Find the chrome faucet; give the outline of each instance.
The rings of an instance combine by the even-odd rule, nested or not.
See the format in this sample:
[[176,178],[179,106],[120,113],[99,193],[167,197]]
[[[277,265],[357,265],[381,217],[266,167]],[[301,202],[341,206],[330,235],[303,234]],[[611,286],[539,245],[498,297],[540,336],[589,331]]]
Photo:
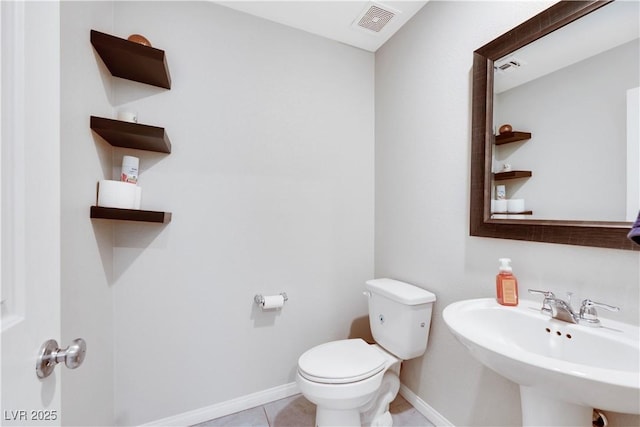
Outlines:
[[551,309],[551,317],[556,319],[571,323],[579,323],[579,316],[575,313],[573,311],[570,304],[570,297],[568,302],[557,298],[549,298],[548,303]]
[[617,312],[620,308],[586,299],[582,301],[580,309],[578,313],[574,312],[571,306],[571,301],[572,293],[568,292],[567,302],[554,296],[553,292],[528,289],[529,293],[534,294],[540,294],[544,296],[541,312],[549,314],[552,318],[571,323],[578,324],[583,324],[594,327],[600,326],[600,320],[598,319],[595,307],[603,308],[607,310]]

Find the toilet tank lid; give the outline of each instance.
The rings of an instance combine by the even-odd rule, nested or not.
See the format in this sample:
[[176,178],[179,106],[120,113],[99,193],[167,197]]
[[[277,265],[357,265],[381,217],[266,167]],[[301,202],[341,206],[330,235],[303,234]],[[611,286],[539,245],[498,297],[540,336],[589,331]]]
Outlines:
[[379,279],[374,279],[366,281],[366,288],[370,291],[381,295],[406,305],[418,305],[433,302],[436,300],[436,296],[432,293],[426,290],[410,284],[392,279],[386,278]]

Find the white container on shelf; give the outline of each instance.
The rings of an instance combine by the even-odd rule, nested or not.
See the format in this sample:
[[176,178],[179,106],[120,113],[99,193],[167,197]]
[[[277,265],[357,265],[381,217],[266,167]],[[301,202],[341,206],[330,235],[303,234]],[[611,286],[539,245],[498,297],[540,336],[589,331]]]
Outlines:
[[121,181],[134,184],[137,184],[138,180],[139,164],[139,158],[133,156],[129,156],[125,155],[123,157],[121,173]]
[[121,110],[123,111],[118,111],[117,116],[118,120],[127,122],[136,123],[138,122],[137,113],[132,111],[131,111]]

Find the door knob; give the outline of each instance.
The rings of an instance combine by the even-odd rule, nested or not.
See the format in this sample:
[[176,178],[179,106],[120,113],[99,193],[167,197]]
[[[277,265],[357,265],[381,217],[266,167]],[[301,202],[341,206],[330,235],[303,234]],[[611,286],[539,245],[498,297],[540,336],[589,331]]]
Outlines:
[[84,361],[86,353],[86,343],[81,337],[73,341],[66,349],[60,349],[56,340],[48,340],[41,346],[36,363],[36,373],[39,379],[46,378],[51,374],[58,363],[64,362],[69,369],[74,369],[80,366]]

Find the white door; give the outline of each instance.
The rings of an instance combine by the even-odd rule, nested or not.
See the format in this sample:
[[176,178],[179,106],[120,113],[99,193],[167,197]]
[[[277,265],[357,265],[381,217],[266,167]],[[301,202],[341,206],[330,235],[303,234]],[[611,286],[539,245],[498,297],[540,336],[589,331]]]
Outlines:
[[635,221],[639,214],[640,204],[640,87],[627,90],[627,195],[626,220],[631,222]]
[[[38,349],[48,339],[60,340],[60,90],[59,2],[2,2],[0,6],[1,30],[1,132],[2,136],[0,156],[0,235],[2,243],[0,251],[0,269],[2,281],[1,384],[0,425],[56,425],[61,423],[60,374],[64,366],[57,366],[52,375],[42,380],[37,377],[35,368]],[[64,348],[69,343],[60,343]]]

